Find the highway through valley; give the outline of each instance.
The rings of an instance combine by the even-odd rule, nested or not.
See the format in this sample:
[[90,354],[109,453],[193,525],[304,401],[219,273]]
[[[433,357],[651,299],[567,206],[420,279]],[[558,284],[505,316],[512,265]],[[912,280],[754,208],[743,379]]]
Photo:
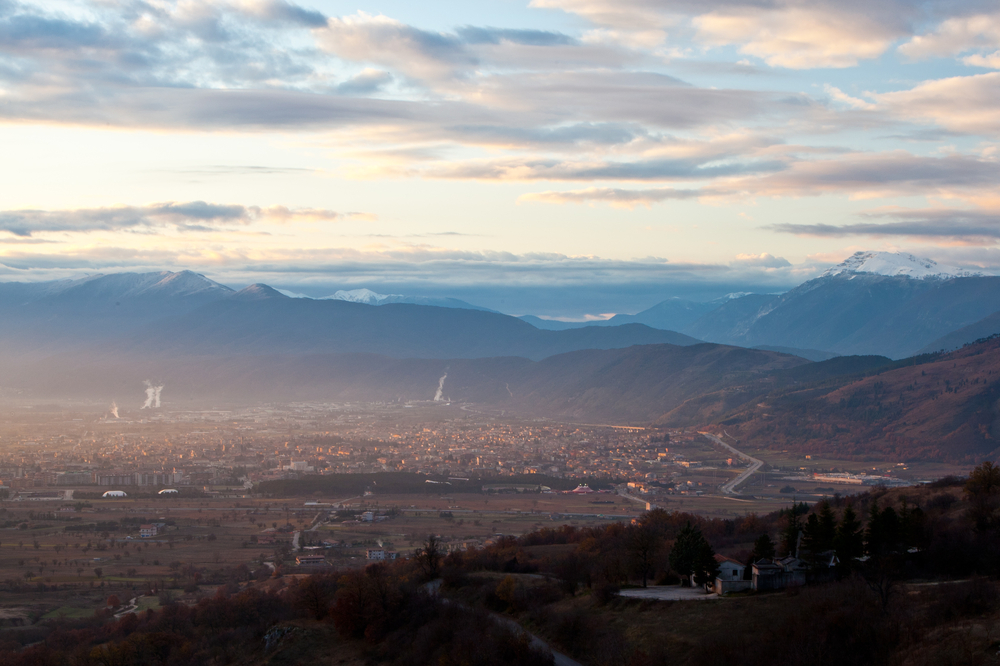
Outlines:
[[752,457],[739,451],[732,446],[726,443],[719,437],[707,432],[700,432],[700,434],[706,437],[734,454],[737,458],[748,462],[750,465],[746,470],[736,477],[720,486],[720,490],[725,494],[730,495],[738,495],[737,487],[751,478],[754,473],[764,464],[761,460]]

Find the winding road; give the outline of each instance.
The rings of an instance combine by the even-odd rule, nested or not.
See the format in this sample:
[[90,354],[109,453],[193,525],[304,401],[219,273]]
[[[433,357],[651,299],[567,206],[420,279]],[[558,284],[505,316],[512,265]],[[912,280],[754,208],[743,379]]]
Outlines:
[[707,432],[700,432],[700,434],[733,453],[738,458],[744,460],[750,463],[749,468],[733,479],[720,486],[720,490],[725,494],[730,495],[736,495],[741,494],[735,489],[741,484],[750,479],[759,469],[764,463],[760,460],[752,457],[739,451],[730,445],[725,443],[722,439],[717,436]]

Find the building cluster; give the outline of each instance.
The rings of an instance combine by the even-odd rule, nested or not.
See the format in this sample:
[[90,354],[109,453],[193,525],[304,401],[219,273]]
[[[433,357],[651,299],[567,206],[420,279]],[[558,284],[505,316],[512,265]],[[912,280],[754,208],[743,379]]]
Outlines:
[[248,487],[253,483],[312,474],[410,472],[467,477],[502,477],[530,475],[557,477],[598,477],[649,483],[672,476],[683,461],[668,451],[671,438],[695,436],[674,431],[606,426],[579,426],[544,423],[513,423],[467,413],[445,417],[425,418],[398,407],[381,410],[376,406],[294,405],[279,409],[158,413],[142,420],[112,418],[56,420],[28,434],[0,433],[0,481],[9,489],[25,491],[38,488],[96,486],[103,489],[135,489],[191,486],[208,489],[214,486]]

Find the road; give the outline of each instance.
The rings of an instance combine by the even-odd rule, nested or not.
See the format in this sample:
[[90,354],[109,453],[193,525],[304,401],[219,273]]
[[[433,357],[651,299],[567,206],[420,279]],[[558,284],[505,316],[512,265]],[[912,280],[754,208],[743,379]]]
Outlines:
[[720,486],[720,490],[725,494],[730,495],[736,495],[741,494],[735,489],[741,484],[750,479],[759,469],[764,463],[760,460],[743,453],[726,443],[720,438],[708,432],[699,432],[704,436],[733,453],[738,458],[746,461],[750,463],[748,469],[733,479]]
[[694,587],[683,587],[676,585],[668,586],[650,586],[646,588],[639,588],[620,590],[619,596],[628,598],[681,601],[694,600],[704,600],[719,599],[718,595],[714,593],[707,594],[702,588]]
[[[513,619],[491,612],[490,616],[496,621],[510,628],[514,631],[528,636],[532,646],[544,652],[551,652],[554,659],[554,666],[581,666],[583,665],[564,654],[552,649],[550,645],[538,636],[528,631]],[[439,596],[442,579],[438,579],[425,584],[424,587],[431,596],[438,598],[445,604],[452,604],[464,608],[469,608],[461,602]]]

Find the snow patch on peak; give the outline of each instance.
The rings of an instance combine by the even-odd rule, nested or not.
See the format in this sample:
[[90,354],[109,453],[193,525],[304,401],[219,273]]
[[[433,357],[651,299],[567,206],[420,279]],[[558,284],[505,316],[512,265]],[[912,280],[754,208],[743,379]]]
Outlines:
[[902,276],[917,279],[948,279],[958,277],[973,277],[981,274],[941,265],[931,259],[919,258],[909,253],[899,252],[867,251],[869,252],[857,252],[840,264],[827,270],[821,277],[828,277],[848,273],[864,273],[891,276]]
[[332,295],[323,298],[320,300],[340,300],[371,305],[380,305],[390,302],[395,302],[406,297],[399,295],[389,295],[379,294],[366,288],[361,288],[352,290],[339,290]]

